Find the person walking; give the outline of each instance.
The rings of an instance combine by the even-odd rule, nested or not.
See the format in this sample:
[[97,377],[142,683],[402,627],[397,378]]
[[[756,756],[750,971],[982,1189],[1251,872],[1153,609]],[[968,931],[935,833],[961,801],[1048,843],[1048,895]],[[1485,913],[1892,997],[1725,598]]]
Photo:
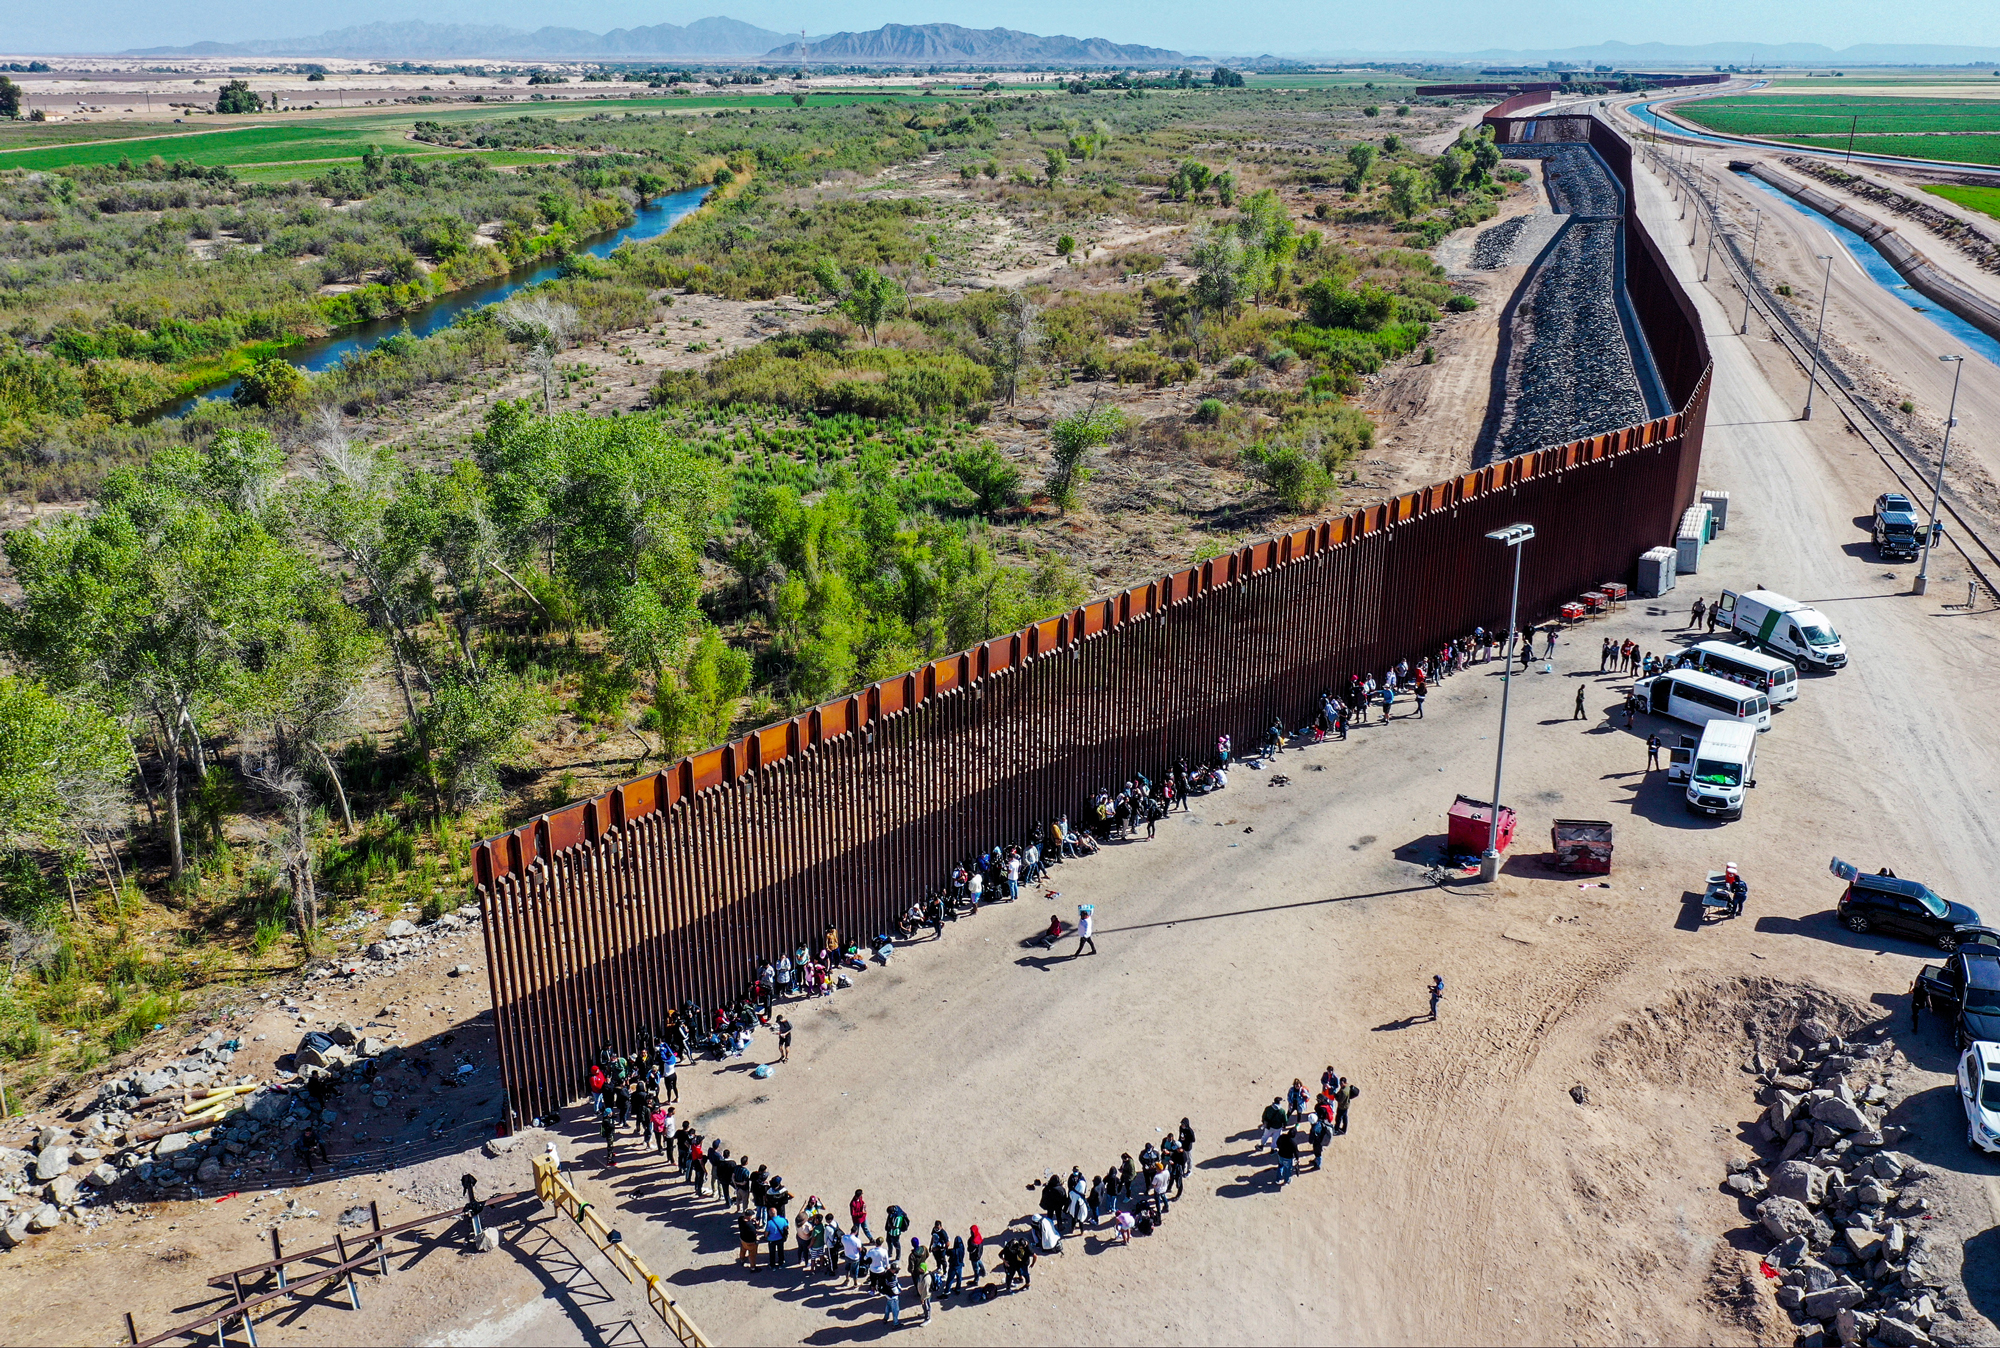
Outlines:
[[616,1133],[614,1112],[608,1104],[600,1114],[599,1119],[600,1132],[604,1145],[607,1166],[615,1168],[618,1164],[615,1153],[615,1143]]
[[1437,1013],[1439,1004],[1443,998],[1445,985],[1441,975],[1435,973],[1428,989],[1429,1001],[1429,1019],[1437,1020]]
[[1428,686],[1420,681],[1416,686],[1413,696],[1416,710],[1414,714],[1416,719],[1423,719],[1425,703],[1428,693]]
[[792,1042],[792,1025],[786,1017],[780,1015],[776,1022],[780,1052],[778,1062],[784,1063],[789,1061],[789,1054]]
[[1178,1134],[1181,1145],[1181,1151],[1185,1162],[1191,1166],[1196,1136],[1195,1131],[1192,1127],[1189,1118],[1185,1117],[1180,1121]]
[[854,1193],[850,1206],[851,1230],[855,1235],[875,1239],[868,1223],[868,1211],[863,1190],[858,1188]]
[[1310,1097],[1301,1079],[1295,1077],[1286,1094],[1286,1104],[1290,1122],[1295,1123],[1302,1117]]
[[1721,608],[1720,597],[1719,599],[1710,605],[1707,612],[1706,624],[1708,633],[1713,634],[1717,627]]
[[1704,598],[1698,595],[1694,600],[1692,605],[1690,622],[1686,625],[1690,628],[1699,628],[1702,624],[1706,609]]
[[1657,732],[1649,735],[1646,746],[1648,754],[1647,771],[1656,770],[1659,766],[1659,753],[1661,746],[1661,738]]
[[1077,929],[1078,945],[1071,958],[1079,957],[1084,951],[1084,947],[1088,944],[1091,955],[1098,953],[1093,939],[1094,925],[1094,905],[1083,905],[1079,907],[1079,916]]
[[1585,688],[1580,684],[1577,689],[1572,719],[1585,719]]

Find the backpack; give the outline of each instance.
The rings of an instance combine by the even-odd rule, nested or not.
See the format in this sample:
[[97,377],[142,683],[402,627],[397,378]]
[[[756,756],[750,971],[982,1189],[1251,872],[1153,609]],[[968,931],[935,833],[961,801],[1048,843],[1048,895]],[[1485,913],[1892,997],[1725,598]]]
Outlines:
[[899,1206],[892,1205],[888,1210],[886,1224],[887,1233],[893,1235],[899,1235],[908,1228],[909,1220],[907,1216]]
[[1153,1229],[1153,1222],[1149,1215],[1142,1215],[1138,1217],[1133,1229],[1136,1235],[1150,1235]]

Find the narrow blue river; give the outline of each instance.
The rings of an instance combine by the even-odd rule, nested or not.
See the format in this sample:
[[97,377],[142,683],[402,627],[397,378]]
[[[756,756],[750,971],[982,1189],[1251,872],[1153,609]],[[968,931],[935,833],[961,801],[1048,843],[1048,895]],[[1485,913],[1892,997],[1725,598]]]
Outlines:
[[[450,292],[424,308],[355,326],[284,351],[284,358],[310,373],[326,370],[407,327],[412,336],[425,337],[449,327],[463,312],[502,302],[521,290],[559,276],[561,264],[542,264],[520,269],[474,286]],[[633,222],[584,246],[582,252],[603,259],[624,243],[659,237],[700,206],[711,189],[704,186],[659,197],[637,208]],[[232,379],[167,407],[156,416],[171,418],[185,416],[202,402],[231,397],[239,381]]]
[[1925,316],[1940,329],[1946,340],[1937,354],[1960,351],[1974,352],[2000,367],[2000,342],[1963,318],[1940,307],[1912,288],[1881,253],[1860,235],[1756,177],[1740,172],[1737,177],[1827,230],[1868,277],[1902,303]]
[[[1667,119],[1655,111],[1651,101],[1632,104],[1629,110],[1633,115],[1663,134],[1714,145],[1772,149],[1830,159],[1847,157],[1845,150],[1807,145],[1779,144],[1747,138],[1707,133]],[[1942,165],[1938,162],[1856,152],[1851,159],[1884,166],[1935,170],[1945,166],[1954,172],[1990,177],[2000,175],[2000,167],[1967,162],[1952,162]]]

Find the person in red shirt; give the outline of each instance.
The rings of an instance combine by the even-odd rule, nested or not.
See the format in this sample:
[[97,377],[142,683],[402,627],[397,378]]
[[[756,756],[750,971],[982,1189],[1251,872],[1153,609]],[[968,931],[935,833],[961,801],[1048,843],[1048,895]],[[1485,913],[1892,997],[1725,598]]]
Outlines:
[[850,1204],[851,1231],[858,1236],[864,1236],[870,1240],[875,1239],[868,1225],[868,1214],[863,1190],[857,1189]]

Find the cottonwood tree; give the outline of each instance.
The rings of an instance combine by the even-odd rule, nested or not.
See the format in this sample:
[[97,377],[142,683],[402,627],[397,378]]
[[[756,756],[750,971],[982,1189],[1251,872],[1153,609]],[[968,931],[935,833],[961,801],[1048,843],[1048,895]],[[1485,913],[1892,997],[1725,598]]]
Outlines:
[[[0,676],[0,849],[54,852],[68,881],[72,916],[79,916],[75,888],[76,873],[86,857],[97,864],[108,888],[115,888],[123,872],[115,851],[115,837],[124,814],[126,779],[131,763],[125,732],[108,712],[81,697],[58,697],[33,679]],[[34,920],[48,915],[17,912],[9,903],[10,916]]]
[[871,267],[857,267],[845,272],[829,258],[821,258],[815,268],[815,280],[828,295],[836,301],[837,307],[863,328],[872,345],[881,322],[902,310],[906,301],[906,295],[902,286]]
[[1118,409],[1093,403],[1090,407],[1055,422],[1050,431],[1054,467],[1044,486],[1050,497],[1065,514],[1079,503],[1081,485],[1092,474],[1087,462],[1090,452],[1108,441],[1124,428],[1124,419]]

